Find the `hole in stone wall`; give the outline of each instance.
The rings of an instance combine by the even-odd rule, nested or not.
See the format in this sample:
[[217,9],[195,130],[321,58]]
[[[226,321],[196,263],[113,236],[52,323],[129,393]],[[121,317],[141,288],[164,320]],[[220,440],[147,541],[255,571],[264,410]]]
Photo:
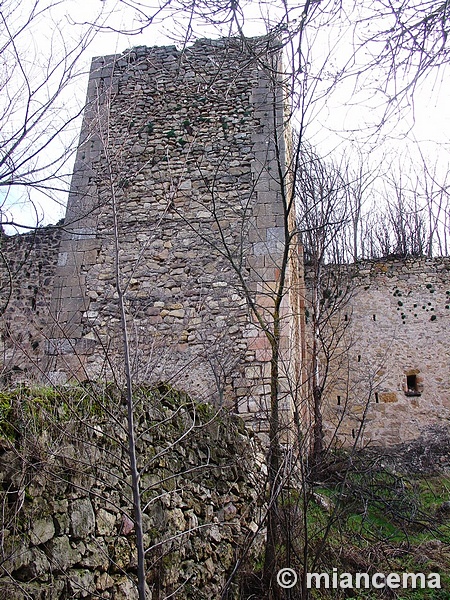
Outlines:
[[352,438],[355,439],[355,429],[352,429]]
[[375,392],[375,402],[378,403],[379,403],[379,393],[377,392]]
[[358,355],[357,360],[358,363],[361,362],[361,355]]
[[373,318],[373,320],[376,321],[376,316],[374,313]]
[[341,402],[341,397],[339,394],[337,397],[337,405],[340,406]]
[[416,391],[417,387],[417,379],[416,375],[408,375],[407,378],[407,385],[408,391]]
[[408,396],[420,396],[421,394],[418,387],[418,382],[417,375],[415,374],[407,374],[406,377],[406,387],[405,394]]

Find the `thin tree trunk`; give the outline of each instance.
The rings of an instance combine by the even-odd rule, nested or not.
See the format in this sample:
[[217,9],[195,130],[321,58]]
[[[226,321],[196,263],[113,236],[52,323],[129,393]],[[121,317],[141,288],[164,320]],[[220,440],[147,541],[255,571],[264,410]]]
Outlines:
[[113,181],[111,177],[112,202],[114,226],[115,262],[115,283],[118,296],[119,311],[121,322],[125,377],[126,381],[125,396],[127,411],[128,450],[130,466],[134,519],[136,535],[137,557],[138,592],[139,600],[146,600],[145,561],[145,553],[143,537],[143,527],[140,488],[140,476],[137,463],[136,446],[136,438],[134,421],[133,388],[131,369],[130,347],[129,343],[128,328],[124,298],[124,292],[121,285],[119,251],[119,233],[116,200]]
[[269,494],[269,503],[267,519],[267,535],[263,579],[269,591],[269,597],[274,600],[280,599],[280,590],[275,581],[277,566],[277,549],[279,545],[278,482],[280,464],[279,425],[279,353],[280,325],[279,306],[274,310],[274,331],[271,346],[272,351],[271,360],[270,401],[269,455],[268,460]]

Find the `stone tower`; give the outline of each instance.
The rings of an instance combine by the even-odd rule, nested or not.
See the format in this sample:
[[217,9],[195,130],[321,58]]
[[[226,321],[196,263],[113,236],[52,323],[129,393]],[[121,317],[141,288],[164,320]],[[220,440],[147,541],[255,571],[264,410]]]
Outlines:
[[[173,47],[137,47],[123,54],[93,59],[89,81],[86,109],[54,279],[41,368],[54,381],[93,378],[110,380],[122,371],[122,341],[116,283],[124,292],[135,380],[147,382],[164,381],[207,400],[230,405],[264,429],[270,367],[270,345],[251,309],[252,303],[269,323],[272,298],[282,266],[286,217],[282,202],[287,180],[283,93],[279,51],[274,43],[264,38],[252,40],[201,40],[181,51]],[[292,312],[295,277],[288,275],[287,293],[282,303],[283,325],[280,363],[286,390],[284,409],[290,410],[287,380],[293,385],[299,365],[296,315]]]

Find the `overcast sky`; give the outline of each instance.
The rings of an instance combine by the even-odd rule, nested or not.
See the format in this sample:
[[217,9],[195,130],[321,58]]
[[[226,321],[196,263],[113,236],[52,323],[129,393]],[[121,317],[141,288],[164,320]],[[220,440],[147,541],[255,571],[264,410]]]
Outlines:
[[[440,172],[448,171],[450,128],[449,77],[448,69],[441,68],[430,73],[415,90],[413,105],[411,101],[398,114],[394,114],[382,129],[376,128],[386,108],[386,94],[372,90],[377,74],[371,73],[365,80],[373,83],[355,89],[355,80],[349,79],[315,108],[308,133],[310,141],[324,154],[331,152],[349,153],[355,144],[365,152],[367,160],[391,162],[400,161],[408,170],[408,164],[419,156],[418,148],[430,163],[438,160]],[[44,63],[56,25],[61,28],[68,43],[76,38],[80,26],[95,20],[102,9],[104,22],[113,29],[124,29],[137,24],[133,19],[136,11],[126,10],[117,0],[66,0],[53,14],[53,23],[49,18],[33,31],[32,40],[28,39],[30,57],[35,52],[37,62]],[[79,104],[83,102],[87,83],[89,63],[92,56],[118,53],[135,45],[158,45],[173,44],[173,38],[182,36],[185,24],[165,19],[149,27],[140,35],[133,36],[121,34],[111,31],[98,34],[87,50],[84,61],[85,75],[76,81],[70,95],[70,101],[76,98]],[[313,57],[318,64],[327,55],[328,49],[332,48],[332,63],[335,68],[352,49],[352,28],[341,24],[341,29],[320,31],[313,43],[314,48]],[[266,17],[273,8],[273,4],[262,4],[262,10],[256,1],[249,6],[244,32],[248,35],[258,35],[264,33],[265,26],[260,16]],[[42,197],[38,200],[46,213],[45,222],[54,222],[64,214],[63,206],[49,208],[50,204]],[[199,24],[195,33],[204,37],[217,36],[219,32],[206,29]],[[31,5],[30,0],[23,0],[19,5],[24,12]],[[25,216],[27,210],[23,204],[21,218]],[[60,199],[63,205],[66,198],[61,194]],[[221,34],[228,33],[225,27]]]

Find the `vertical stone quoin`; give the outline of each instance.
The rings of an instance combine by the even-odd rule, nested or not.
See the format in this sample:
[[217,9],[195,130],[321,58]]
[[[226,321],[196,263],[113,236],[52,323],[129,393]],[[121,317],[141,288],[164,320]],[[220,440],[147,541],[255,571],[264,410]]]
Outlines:
[[[268,322],[285,246],[285,212],[282,199],[287,187],[285,113],[279,47],[267,38],[250,39],[202,40],[179,52],[175,47],[136,47],[122,54],[93,59],[88,89],[87,103],[56,270],[46,345],[46,373],[55,382],[91,378],[109,379],[121,371],[121,335],[114,273],[117,259],[127,308],[135,380],[168,382],[199,398],[231,406],[254,423],[257,430],[265,429],[270,368],[269,342],[249,309],[249,300],[259,306]],[[289,395],[296,374],[293,357],[299,350],[290,346],[293,315],[290,305],[291,288],[288,281],[282,305],[283,322],[281,347],[282,409],[291,410]],[[117,214],[119,256],[115,251],[113,207]]]
[[84,380],[90,377],[85,367],[86,356],[94,350],[97,338],[87,325],[89,317],[89,304],[91,299],[87,293],[86,276],[89,270],[95,266],[101,245],[98,233],[98,220],[101,209],[98,192],[103,145],[102,132],[107,128],[109,103],[112,94],[117,91],[113,78],[115,55],[92,59],[84,115],[59,250],[48,316],[45,325],[46,338],[45,355],[45,375],[54,383],[64,382],[69,379]]

